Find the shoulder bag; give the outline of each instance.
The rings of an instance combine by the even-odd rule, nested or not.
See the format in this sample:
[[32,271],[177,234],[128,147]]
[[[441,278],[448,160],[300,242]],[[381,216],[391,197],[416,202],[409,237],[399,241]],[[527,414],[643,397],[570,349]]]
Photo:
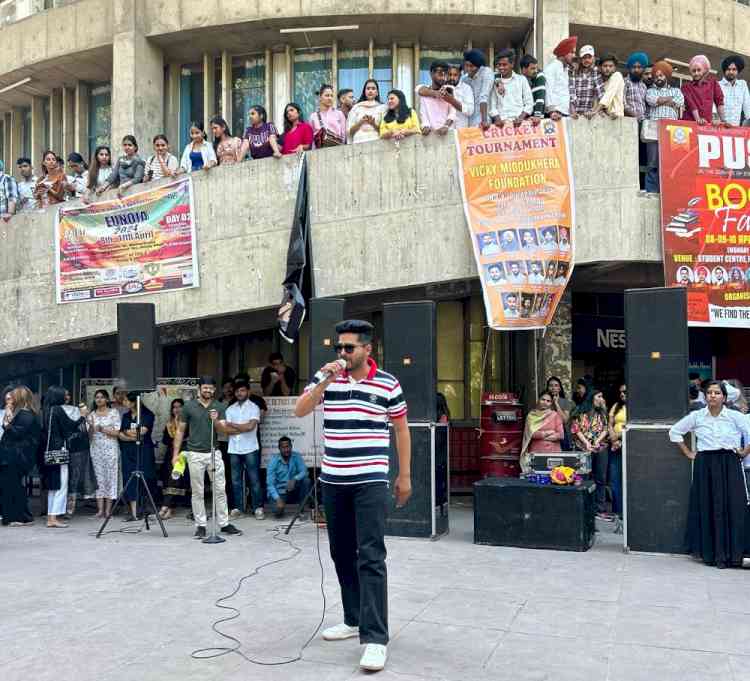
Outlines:
[[314,137],[315,147],[319,148],[339,146],[345,144],[345,139],[336,133],[326,128],[319,111],[316,113],[320,126],[319,130],[315,133]]
[[50,418],[48,428],[48,432],[47,445],[44,454],[44,464],[49,466],[54,465],[64,465],[69,463],[70,459],[70,454],[66,446],[66,442],[64,441],[61,449],[50,450],[52,419],[53,421],[54,406],[50,411]]

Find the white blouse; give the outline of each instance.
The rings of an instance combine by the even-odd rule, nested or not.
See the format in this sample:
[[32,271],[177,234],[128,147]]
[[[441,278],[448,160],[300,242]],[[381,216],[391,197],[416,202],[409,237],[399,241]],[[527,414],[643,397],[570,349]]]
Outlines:
[[746,416],[739,412],[723,407],[720,413],[716,416],[712,416],[708,407],[691,412],[674,424],[669,432],[669,437],[672,442],[679,444],[683,442],[683,436],[690,432],[695,433],[698,451],[709,451],[722,449],[731,450],[741,447],[743,439],[745,444],[750,444],[750,424]]

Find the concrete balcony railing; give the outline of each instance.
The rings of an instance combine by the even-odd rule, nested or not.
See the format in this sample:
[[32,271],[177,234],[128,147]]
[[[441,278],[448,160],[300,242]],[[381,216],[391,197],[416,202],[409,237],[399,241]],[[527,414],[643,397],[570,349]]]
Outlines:
[[[411,138],[397,146],[385,141],[308,153],[311,200],[311,236],[317,296],[349,295],[477,277],[461,201],[455,146],[451,138]],[[159,325],[270,308],[279,303],[297,187],[295,157],[279,160],[269,159],[216,169],[194,175],[195,203],[201,288],[138,298],[155,302]],[[583,120],[571,121],[571,144],[576,187],[576,263],[659,262],[661,251],[657,201],[638,196],[637,141],[635,121]],[[54,208],[43,212],[15,216],[9,224],[0,222],[0,326],[9,331],[0,338],[0,354],[114,333],[117,329],[115,300],[59,305],[55,303],[54,245]]]
[[7,24],[13,23],[47,10],[72,4],[79,0],[0,0],[0,26]]

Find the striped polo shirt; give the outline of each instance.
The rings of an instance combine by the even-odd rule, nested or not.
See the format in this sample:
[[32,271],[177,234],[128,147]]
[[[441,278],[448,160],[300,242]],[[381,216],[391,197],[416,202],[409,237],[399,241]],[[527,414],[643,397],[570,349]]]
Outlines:
[[[368,375],[360,381],[355,381],[346,371],[327,387],[323,396],[324,420],[324,453],[321,466],[321,482],[331,484],[354,484],[376,482],[388,482],[389,462],[389,421],[407,416],[407,408],[402,389],[397,379],[390,374],[380,370],[372,359],[368,358],[369,370]],[[325,378],[319,371],[304,391],[309,391]]]

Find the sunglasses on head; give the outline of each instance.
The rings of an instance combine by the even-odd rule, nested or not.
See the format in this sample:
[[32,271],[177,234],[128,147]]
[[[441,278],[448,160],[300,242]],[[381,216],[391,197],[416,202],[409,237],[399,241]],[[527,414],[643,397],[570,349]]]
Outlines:
[[334,349],[337,354],[343,352],[347,354],[352,354],[357,347],[363,347],[363,344],[348,344],[338,343],[334,345]]

